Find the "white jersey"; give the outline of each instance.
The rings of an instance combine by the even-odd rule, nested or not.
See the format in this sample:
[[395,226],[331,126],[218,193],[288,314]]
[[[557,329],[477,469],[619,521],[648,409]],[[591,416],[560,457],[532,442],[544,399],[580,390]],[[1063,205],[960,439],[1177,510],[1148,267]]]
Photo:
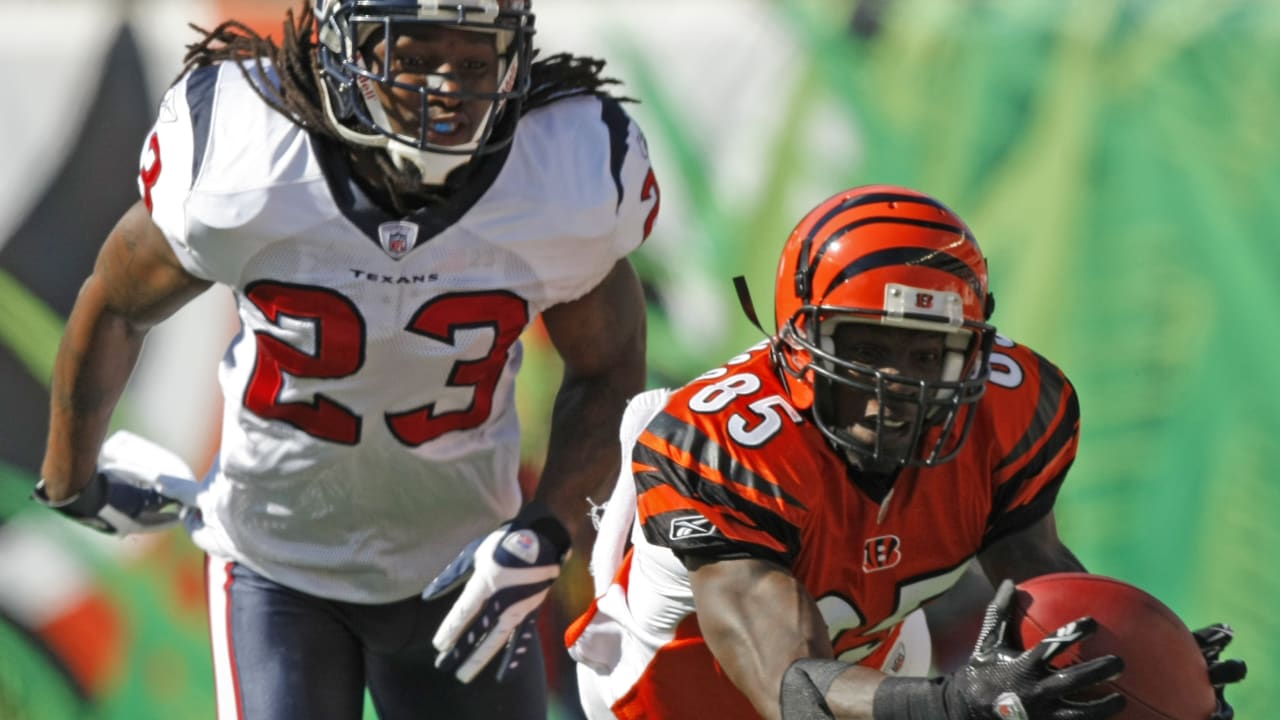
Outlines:
[[355,602],[387,602],[417,593],[467,544],[519,510],[519,428],[514,405],[514,379],[521,363],[520,333],[546,308],[584,296],[643,239],[656,211],[657,196],[642,134],[616,102],[588,96],[565,99],[524,115],[504,162],[482,165],[479,195],[403,218],[387,216],[371,204],[333,158],[337,146],[309,135],[263,103],[235,64],[197,69],[170,88],[142,153],[141,190],[154,219],[189,273],[233,288],[242,327],[225,354],[218,375],[225,400],[219,461],[205,480],[190,528],[196,544],[213,554],[231,558],[279,582],[314,595]]

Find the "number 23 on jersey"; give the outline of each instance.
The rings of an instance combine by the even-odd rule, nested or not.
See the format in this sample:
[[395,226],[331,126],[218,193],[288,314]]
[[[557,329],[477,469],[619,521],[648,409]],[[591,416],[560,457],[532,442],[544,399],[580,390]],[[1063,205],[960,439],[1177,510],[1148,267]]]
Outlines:
[[[354,302],[332,289],[266,281],[248,285],[245,295],[272,325],[280,326],[285,318],[310,325],[316,339],[314,353],[307,353],[265,331],[255,331],[257,361],[243,396],[244,407],[261,417],[285,422],[315,437],[335,443],[354,445],[361,440],[363,417],[320,392],[309,401],[281,401],[285,375],[316,379],[344,378],[358,372],[365,362],[365,322]],[[446,294],[429,299],[414,314],[404,331],[453,346],[457,330],[491,327],[494,338],[482,358],[456,361],[450,370],[446,386],[473,388],[471,404],[460,411],[436,412],[434,401],[410,410],[385,413],[384,418],[392,435],[407,446],[419,446],[448,432],[475,428],[487,420],[492,410],[493,397],[512,345],[516,342],[530,318],[527,301],[505,290]]]

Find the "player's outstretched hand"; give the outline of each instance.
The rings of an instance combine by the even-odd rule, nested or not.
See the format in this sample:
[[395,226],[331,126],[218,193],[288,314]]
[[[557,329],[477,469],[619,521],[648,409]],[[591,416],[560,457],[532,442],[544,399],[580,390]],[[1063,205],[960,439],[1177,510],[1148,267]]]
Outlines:
[[1234,720],[1234,710],[1225,697],[1225,686],[1239,682],[1244,679],[1247,673],[1247,667],[1244,661],[1235,659],[1221,660],[1220,655],[1234,637],[1234,630],[1229,624],[1216,623],[1192,632],[1207,663],[1210,681],[1214,687],[1217,698],[1217,709],[1210,720]]
[[480,540],[469,544],[449,566],[427,586],[423,593],[424,600],[431,600],[447,594],[465,582],[462,592],[442,622],[433,639],[433,643],[438,652],[436,667],[452,673],[462,682],[470,682],[499,652],[503,652],[502,665],[498,670],[498,680],[518,666],[526,653],[537,651],[530,647],[535,614],[558,575],[569,551],[570,539],[567,530],[544,506],[536,502],[528,505],[515,518]]
[[1022,652],[1009,646],[1010,612],[1015,591],[1014,583],[1005,579],[987,610],[975,649],[967,665],[956,671],[949,680],[946,695],[948,710],[953,706],[965,708],[963,713],[948,713],[956,718],[1042,718],[1046,720],[1092,720],[1110,717],[1123,709],[1125,701],[1122,695],[1112,694],[1092,701],[1071,701],[1064,698],[1092,685],[1117,677],[1123,669],[1123,661],[1114,655],[1096,658],[1062,669],[1054,669],[1048,664],[1057,656],[1096,630],[1095,620],[1085,617],[1060,627],[1031,648]]
[[917,720],[927,717],[954,720],[1100,720],[1111,717],[1124,708],[1125,698],[1117,693],[1085,702],[1066,699],[1085,689],[1118,676],[1124,667],[1120,657],[1104,656],[1059,669],[1049,665],[1054,658],[1096,630],[1096,622],[1088,616],[1062,626],[1028,650],[1019,650],[1010,640],[1010,617],[1015,588],[1011,581],[1003,581],[987,609],[974,652],[966,665],[937,681],[890,677],[883,681],[875,696],[875,720]]
[[92,480],[76,496],[55,503],[46,498],[43,479],[35,487],[32,495],[35,500],[86,526],[105,533],[123,536],[134,533],[164,530],[178,523],[187,507],[194,506],[198,485],[185,462],[163,447],[126,431],[118,431],[105,442],[99,457],[97,470]]

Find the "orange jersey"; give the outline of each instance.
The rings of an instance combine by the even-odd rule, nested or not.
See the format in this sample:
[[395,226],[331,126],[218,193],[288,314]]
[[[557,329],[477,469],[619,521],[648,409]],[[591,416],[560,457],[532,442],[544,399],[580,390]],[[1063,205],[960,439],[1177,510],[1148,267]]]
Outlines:
[[[1060,370],[1030,349],[999,337],[992,359],[992,376],[983,397],[969,411],[976,413],[969,438],[954,460],[936,467],[904,467],[886,498],[859,488],[844,457],[835,451],[808,418],[791,407],[765,346],[759,345],[675,392],[646,426],[631,450],[638,526],[631,535],[635,545],[617,580],[629,601],[627,625],[669,631],[628,690],[607,699],[617,717],[726,717],[754,711],[719,668],[698,633],[690,597],[680,597],[685,585],[671,579],[684,567],[662,557],[757,557],[786,566],[816,600],[830,630],[835,656],[849,662],[869,662],[894,628],[911,612],[944,592],[960,578],[970,560],[987,545],[1046,516],[1077,450],[1079,415],[1075,391]],[[672,598],[667,609],[652,600],[655,596]],[[593,607],[573,632],[592,622]],[[666,583],[658,593],[646,586]]]

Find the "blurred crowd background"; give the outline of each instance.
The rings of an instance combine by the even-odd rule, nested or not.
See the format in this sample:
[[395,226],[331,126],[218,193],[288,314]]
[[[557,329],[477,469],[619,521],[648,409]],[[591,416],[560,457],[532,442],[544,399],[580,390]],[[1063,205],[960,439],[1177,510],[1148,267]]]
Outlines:
[[[778,251],[794,221],[841,187],[876,181],[909,185],[937,196],[967,219],[990,258],[998,328],[1055,360],[1077,384],[1083,412],[1083,444],[1057,507],[1061,533],[1090,569],[1142,585],[1195,626],[1226,619],[1238,629],[1231,655],[1248,659],[1251,679],[1232,694],[1238,718],[1264,720],[1280,705],[1280,624],[1273,609],[1280,594],[1280,263],[1280,2],[1229,0],[1055,2],[958,0],[535,0],[539,46],[601,56],[637,103],[629,109],[645,129],[662,190],[662,212],[652,236],[634,257],[648,291],[650,386],[681,384],[760,338],[738,309],[730,278],[745,274],[766,316]],[[199,554],[181,531],[117,541],[77,528],[27,501],[43,450],[49,374],[62,323],[106,231],[133,200],[140,142],[194,32],[233,17],[277,38],[284,11],[299,4],[277,0],[0,0],[8,21],[0,26],[0,136],[7,140],[0,172],[0,718],[212,718],[213,696]],[[213,370],[237,325],[229,295],[216,288],[153,333],[115,422],[175,449],[200,472],[209,466],[216,443],[219,397]],[[528,364],[519,386],[530,478],[539,464],[559,368],[536,327],[526,337]],[[588,601],[589,585],[579,562],[541,618],[560,718],[576,718],[571,669],[557,641],[563,625]]]

